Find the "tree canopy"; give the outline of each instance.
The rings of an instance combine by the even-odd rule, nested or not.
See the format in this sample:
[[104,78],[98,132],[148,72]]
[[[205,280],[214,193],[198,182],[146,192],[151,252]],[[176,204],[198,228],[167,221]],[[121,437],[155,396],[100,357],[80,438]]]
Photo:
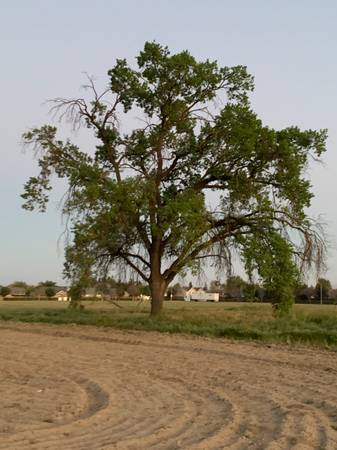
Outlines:
[[[66,179],[69,187],[62,211],[71,217],[73,241],[66,249],[65,273],[74,285],[83,285],[88,276],[106,274],[119,264],[125,264],[150,286],[152,297],[152,315],[158,314],[161,309],[165,290],[179,272],[196,269],[209,258],[220,264],[230,264],[233,249],[240,254],[248,274],[258,273],[267,289],[273,289],[276,306],[287,311],[300,265],[320,262],[324,245],[306,211],[313,195],[305,171],[310,158],[318,158],[325,151],[326,131],[302,130],[295,126],[279,130],[264,125],[252,109],[248,98],[254,87],[253,79],[244,66],[222,67],[209,60],[199,62],[187,51],[171,55],[169,49],[154,42],[146,44],[136,59],[136,69],[121,58],[108,72],[109,84],[101,94],[89,77],[88,89],[92,98],[54,99],[53,110],[76,127],[88,127],[94,134],[98,143],[93,153],[87,153],[69,140],[61,141],[57,136],[57,127],[48,125],[33,129],[23,135],[25,143],[33,146],[38,153],[40,173],[29,179],[24,188],[24,209],[45,211],[53,175]],[[130,132],[122,125],[130,122],[130,116],[141,118]]]
[[4,297],[9,294],[10,294],[10,288],[5,286],[1,286],[3,287],[0,287],[0,295]]
[[330,280],[323,278],[319,278],[317,281],[315,288],[315,297],[320,301],[329,297],[330,291],[331,293],[332,288]]
[[42,281],[38,283],[39,286],[46,287],[51,287],[51,288],[55,287],[57,283],[51,280],[47,280],[43,282]]
[[55,288],[51,286],[47,286],[45,290],[46,295],[49,299],[50,298],[54,296],[56,292]]

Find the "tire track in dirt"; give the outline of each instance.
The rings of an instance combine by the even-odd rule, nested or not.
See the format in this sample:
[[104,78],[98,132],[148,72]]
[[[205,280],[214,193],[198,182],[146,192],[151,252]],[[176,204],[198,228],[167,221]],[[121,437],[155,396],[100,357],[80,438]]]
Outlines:
[[246,449],[261,450],[296,449],[337,450],[337,363],[334,353],[309,349],[290,350],[286,347],[249,344],[234,344],[227,341],[162,335],[155,333],[131,333],[87,327],[7,324],[0,326],[0,450],[46,450],[175,449],[202,450],[219,449],[242,450]]

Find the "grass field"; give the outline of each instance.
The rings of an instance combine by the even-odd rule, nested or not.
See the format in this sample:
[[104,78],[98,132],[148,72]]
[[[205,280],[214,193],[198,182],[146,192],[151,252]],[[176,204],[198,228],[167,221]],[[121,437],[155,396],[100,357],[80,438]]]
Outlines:
[[269,342],[295,342],[315,344],[337,348],[337,307],[333,305],[295,305],[292,319],[275,319],[272,314],[272,309],[269,304],[249,303],[208,303],[166,302],[164,311],[161,317],[154,320],[149,317],[149,304],[127,301],[118,302],[119,307],[107,302],[83,302],[85,309],[80,311],[74,311],[67,309],[68,304],[54,301],[0,301],[0,320],[10,320],[28,322],[39,322],[59,324],[70,323],[127,329],[193,334],[203,336],[226,337],[235,339],[258,340]]

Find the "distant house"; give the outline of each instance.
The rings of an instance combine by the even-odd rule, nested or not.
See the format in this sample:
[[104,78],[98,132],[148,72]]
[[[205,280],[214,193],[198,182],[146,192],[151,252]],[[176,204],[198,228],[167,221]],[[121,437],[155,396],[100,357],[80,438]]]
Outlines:
[[61,290],[57,292],[56,293],[52,298],[57,299],[59,301],[67,301],[69,300],[67,291],[63,290]]
[[68,286],[64,286],[59,285],[52,287],[54,288],[56,292],[61,291],[66,291],[68,290]]
[[187,301],[202,301],[206,302],[209,301],[213,301],[218,302],[219,300],[219,293],[214,293],[205,291],[203,288],[199,288],[199,287],[194,288],[192,287],[186,292],[185,299]]
[[199,287],[192,287],[187,290],[186,295],[192,295],[198,293],[205,293],[205,290],[203,288]]
[[101,299],[103,297],[102,293],[101,293],[95,288],[86,288],[83,295],[84,298],[97,298]]
[[295,294],[296,298],[297,301],[305,303],[310,303],[315,302],[316,292],[315,288],[313,287],[305,287],[298,288]]
[[26,297],[26,288],[13,286],[14,287],[9,287],[10,289],[10,293],[4,297],[7,298],[15,298]]

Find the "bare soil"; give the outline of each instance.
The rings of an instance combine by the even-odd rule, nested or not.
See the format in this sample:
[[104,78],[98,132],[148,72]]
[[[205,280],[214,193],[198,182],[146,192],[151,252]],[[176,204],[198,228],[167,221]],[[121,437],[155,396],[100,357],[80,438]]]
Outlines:
[[231,341],[166,335],[157,333],[128,332],[90,327],[3,323],[0,328],[0,450],[55,450],[162,449],[210,449],[253,450],[300,449],[337,450],[337,353],[304,347],[291,348],[287,346],[229,342]]

